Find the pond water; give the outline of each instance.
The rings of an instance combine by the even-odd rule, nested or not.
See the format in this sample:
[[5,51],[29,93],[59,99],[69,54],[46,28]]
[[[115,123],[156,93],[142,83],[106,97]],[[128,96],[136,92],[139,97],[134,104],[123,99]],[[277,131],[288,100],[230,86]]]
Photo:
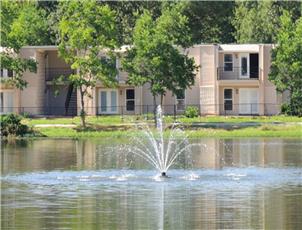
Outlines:
[[244,138],[240,139],[198,139],[189,141],[200,144],[193,147],[190,156],[178,158],[176,164],[168,172],[169,178],[164,179],[143,160],[135,156],[125,155],[122,150],[113,147],[128,143],[126,139],[108,139],[90,140],[65,140],[43,139],[8,143],[2,142],[1,153],[1,229],[168,229],[219,229],[223,228],[250,229],[299,229],[302,225],[302,144],[301,139]]

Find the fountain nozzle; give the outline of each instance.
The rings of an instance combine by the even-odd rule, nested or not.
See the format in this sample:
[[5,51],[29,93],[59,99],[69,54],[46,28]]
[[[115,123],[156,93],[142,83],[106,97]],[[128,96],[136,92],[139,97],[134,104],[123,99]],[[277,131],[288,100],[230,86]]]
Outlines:
[[161,172],[161,176],[163,177],[167,177],[166,172]]

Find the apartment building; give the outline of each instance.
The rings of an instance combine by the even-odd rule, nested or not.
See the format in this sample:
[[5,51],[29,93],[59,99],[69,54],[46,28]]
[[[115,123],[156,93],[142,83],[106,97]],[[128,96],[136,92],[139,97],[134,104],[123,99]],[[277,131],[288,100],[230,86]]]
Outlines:
[[[200,114],[225,115],[270,115],[278,113],[282,98],[277,93],[275,87],[268,79],[271,60],[270,52],[274,45],[264,44],[223,45],[213,44],[207,45],[196,45],[183,51],[194,59],[199,68],[196,74],[195,84],[178,95],[173,95],[168,91],[163,100],[163,109],[166,114],[182,113],[187,106],[195,106],[199,108]],[[73,86],[65,83],[54,85],[53,78],[60,76],[67,76],[74,71],[58,55],[58,48],[53,46],[22,47],[20,55],[26,58],[34,58],[38,63],[38,73],[25,72],[24,77],[29,86],[22,91],[1,83],[0,92],[0,109],[1,113],[13,112],[20,113],[24,112],[35,115],[75,115],[79,113],[79,94]],[[127,73],[121,70],[120,62],[118,60],[116,64],[118,71],[118,87],[109,89],[103,86],[100,81],[90,93],[92,97],[85,98],[86,110],[89,115],[104,114],[137,114],[153,112],[153,98],[147,85],[136,87],[127,84]],[[7,78],[13,75],[12,71],[1,69],[1,78]],[[118,52],[125,52],[125,47]]]

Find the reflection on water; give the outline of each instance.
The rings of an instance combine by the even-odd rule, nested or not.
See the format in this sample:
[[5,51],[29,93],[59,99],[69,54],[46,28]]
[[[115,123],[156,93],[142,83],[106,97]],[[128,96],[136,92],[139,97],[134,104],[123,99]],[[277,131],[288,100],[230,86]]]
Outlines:
[[[2,186],[1,193],[1,229],[106,229],[110,228],[121,229],[174,229],[257,228],[280,229],[289,228],[298,229],[302,224],[302,144],[300,139],[258,139],[203,139],[191,141],[200,145],[194,146],[190,161],[183,157],[178,158],[178,164],[168,174],[172,177],[163,181],[156,176],[156,172],[142,160],[136,157],[124,155],[123,151],[111,148],[127,141],[107,139],[99,140],[34,140],[11,145],[3,143],[1,157]],[[188,163],[193,161],[193,166]]]

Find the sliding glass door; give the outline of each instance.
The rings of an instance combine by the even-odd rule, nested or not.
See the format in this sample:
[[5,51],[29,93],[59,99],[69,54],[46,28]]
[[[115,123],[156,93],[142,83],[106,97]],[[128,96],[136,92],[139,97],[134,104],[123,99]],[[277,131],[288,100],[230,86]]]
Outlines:
[[114,114],[118,112],[118,105],[117,94],[117,90],[111,89],[103,89],[99,90],[99,99],[98,114]]

